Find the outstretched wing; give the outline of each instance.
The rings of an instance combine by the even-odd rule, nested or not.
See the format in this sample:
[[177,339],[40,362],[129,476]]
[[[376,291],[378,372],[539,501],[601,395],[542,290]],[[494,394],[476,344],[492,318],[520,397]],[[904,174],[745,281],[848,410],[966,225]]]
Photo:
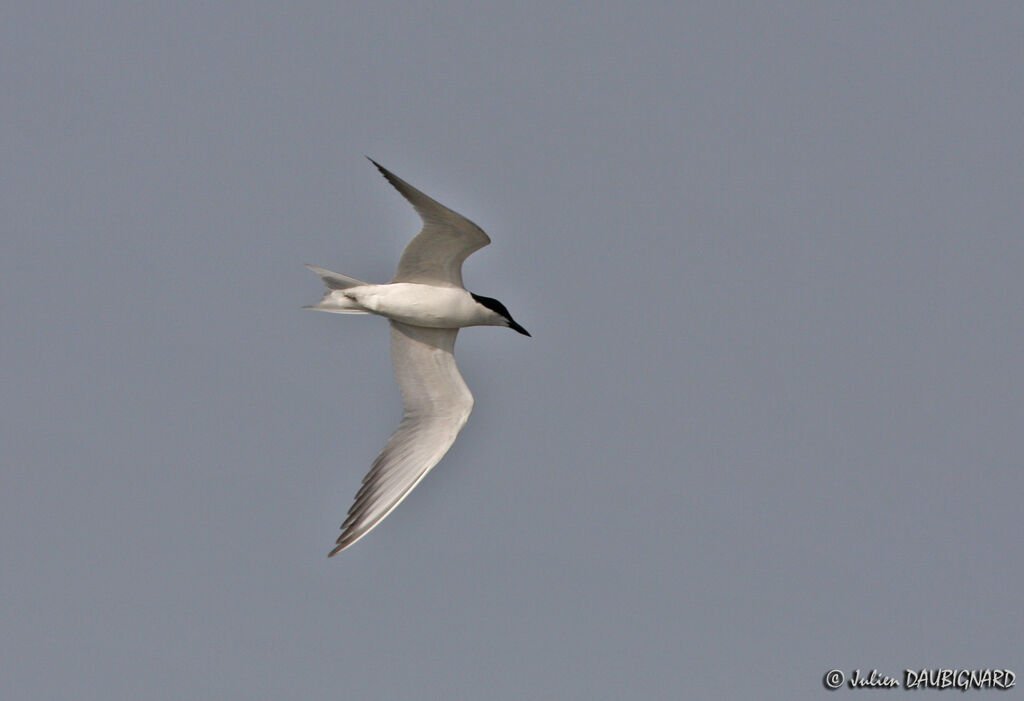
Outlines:
[[434,200],[399,178],[376,162],[370,159],[385,177],[413,206],[423,221],[423,228],[404,250],[393,282],[414,282],[449,287],[462,287],[461,265],[471,253],[490,243],[488,235],[474,223]]
[[368,472],[342,527],[342,533],[329,557],[347,548],[369,532],[397,506],[447,452],[470,415],[473,405],[473,397],[457,369],[453,354],[457,329],[443,329],[412,326],[391,321],[391,348],[394,370],[402,396],[404,409],[401,422]]

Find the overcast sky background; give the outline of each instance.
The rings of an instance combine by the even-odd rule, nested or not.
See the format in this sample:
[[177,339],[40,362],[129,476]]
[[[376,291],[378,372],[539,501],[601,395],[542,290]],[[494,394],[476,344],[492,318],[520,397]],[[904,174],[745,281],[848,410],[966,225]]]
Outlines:
[[[5,699],[428,699],[821,698],[826,670],[1008,667],[1024,677],[1022,513],[1024,438],[1024,89],[1024,11],[1019,3],[419,3],[20,3],[0,9],[2,112],[0,279],[3,487],[0,491],[0,695]],[[351,550],[326,560],[353,494],[401,414],[383,319],[304,313],[322,292],[306,261],[370,281],[387,282],[419,219],[363,157],[368,155],[479,224],[494,240],[464,266],[467,288],[502,300],[534,338],[491,327],[462,332],[456,353],[477,408],[449,455],[383,524]]]

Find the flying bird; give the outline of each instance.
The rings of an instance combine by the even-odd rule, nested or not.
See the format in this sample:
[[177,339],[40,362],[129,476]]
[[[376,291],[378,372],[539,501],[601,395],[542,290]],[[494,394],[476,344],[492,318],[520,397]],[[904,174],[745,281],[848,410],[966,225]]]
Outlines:
[[375,314],[389,319],[391,328],[391,352],[393,367],[403,401],[403,418],[364,478],[329,558],[356,543],[391,513],[447,452],[472,412],[474,399],[455,365],[453,350],[459,328],[470,326],[503,326],[530,337],[499,300],[470,293],[463,286],[461,267],[468,255],[490,243],[488,235],[474,223],[426,195],[369,158],[396,190],[411,204],[423,221],[423,228],[405,248],[392,281],[387,284],[371,284],[312,265],[306,265],[321,278],[328,290],[320,302],[305,308],[340,314]]

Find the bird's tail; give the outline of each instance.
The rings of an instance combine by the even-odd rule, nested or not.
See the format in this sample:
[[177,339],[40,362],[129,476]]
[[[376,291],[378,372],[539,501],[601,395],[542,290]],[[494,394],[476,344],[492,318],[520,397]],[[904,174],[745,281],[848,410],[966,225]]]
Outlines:
[[352,287],[367,285],[368,283],[322,268],[308,264],[305,266],[318,275],[329,289],[336,290],[343,290]]
[[353,287],[362,286],[368,283],[325,269],[312,265],[306,264],[307,267],[319,276],[328,289],[322,300],[316,304],[303,307],[305,309],[311,309],[335,313],[354,314],[363,314],[370,313],[360,307],[352,300],[344,296],[340,291]]

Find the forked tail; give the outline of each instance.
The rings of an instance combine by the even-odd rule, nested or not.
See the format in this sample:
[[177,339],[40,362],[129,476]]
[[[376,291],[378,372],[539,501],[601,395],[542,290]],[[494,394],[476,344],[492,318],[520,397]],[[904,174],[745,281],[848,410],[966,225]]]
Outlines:
[[305,266],[318,275],[327,287],[328,291],[318,304],[302,307],[306,309],[311,309],[335,313],[354,314],[363,314],[370,313],[360,307],[352,300],[344,296],[341,291],[353,287],[367,285],[368,283],[322,268],[308,264]]

